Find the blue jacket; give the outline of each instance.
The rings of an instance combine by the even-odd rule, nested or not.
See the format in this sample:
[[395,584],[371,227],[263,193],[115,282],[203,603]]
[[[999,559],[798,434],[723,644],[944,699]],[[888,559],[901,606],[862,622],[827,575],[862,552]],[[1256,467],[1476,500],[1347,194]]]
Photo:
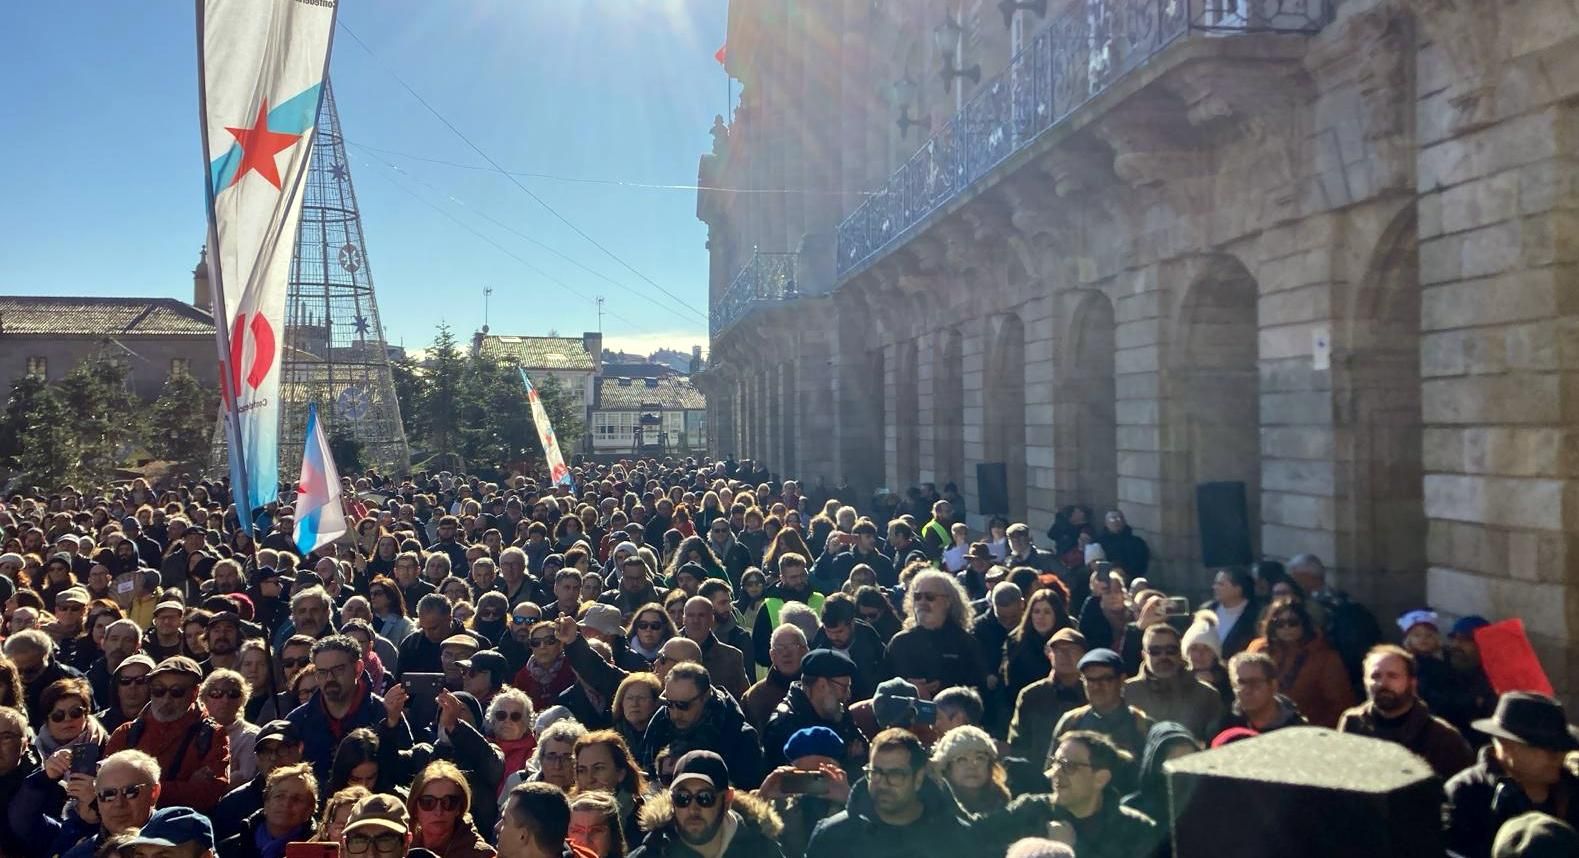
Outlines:
[[[388,712],[381,697],[368,690],[360,703],[348,716],[337,724],[333,723],[323,704],[321,691],[315,692],[309,700],[289,713],[285,719],[297,726],[304,743],[304,761],[312,763],[320,783],[328,783],[334,753],[342,739],[354,729],[365,727],[371,728],[378,734],[381,745],[395,751],[411,749],[413,743],[412,734],[404,715],[394,727],[387,726],[385,722]],[[371,678],[364,672],[361,678],[361,687],[371,689]]]

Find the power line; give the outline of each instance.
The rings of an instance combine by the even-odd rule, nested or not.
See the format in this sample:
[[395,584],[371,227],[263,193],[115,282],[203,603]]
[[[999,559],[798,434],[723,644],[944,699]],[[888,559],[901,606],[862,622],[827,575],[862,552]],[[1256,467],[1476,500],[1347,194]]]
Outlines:
[[671,298],[683,304],[687,302],[645,275],[561,214],[502,167],[483,150],[474,143],[431,105],[397,74],[384,65],[377,55],[345,22],[343,18],[338,18],[338,25],[403,88],[427,110],[496,171],[505,176],[519,189],[562,223],[637,277]]

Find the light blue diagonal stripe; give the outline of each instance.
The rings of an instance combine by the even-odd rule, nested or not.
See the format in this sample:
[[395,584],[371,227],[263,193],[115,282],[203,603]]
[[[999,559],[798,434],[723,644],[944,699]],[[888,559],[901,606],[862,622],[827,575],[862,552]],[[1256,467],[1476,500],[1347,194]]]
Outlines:
[[[268,113],[268,125],[271,130],[283,133],[304,134],[314,127],[322,84],[317,83],[275,107]],[[234,142],[225,154],[211,162],[211,187],[215,196],[230,185],[241,162],[242,152],[240,145]]]

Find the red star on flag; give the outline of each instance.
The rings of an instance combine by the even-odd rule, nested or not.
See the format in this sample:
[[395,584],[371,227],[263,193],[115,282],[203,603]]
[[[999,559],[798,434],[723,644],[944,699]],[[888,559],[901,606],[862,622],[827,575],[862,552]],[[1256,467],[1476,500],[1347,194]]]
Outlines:
[[302,135],[270,131],[267,125],[268,103],[265,98],[260,105],[253,127],[249,128],[226,127],[242,148],[242,161],[231,184],[236,184],[250,171],[254,171],[277,188],[281,189],[281,182],[275,159],[278,153],[293,146]]

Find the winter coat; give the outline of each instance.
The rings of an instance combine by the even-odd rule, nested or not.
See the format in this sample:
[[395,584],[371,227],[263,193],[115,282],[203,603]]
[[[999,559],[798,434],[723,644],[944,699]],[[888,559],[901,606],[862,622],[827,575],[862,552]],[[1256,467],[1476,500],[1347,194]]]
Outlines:
[[[856,673],[852,681],[850,700],[863,700],[875,694],[876,686],[890,676],[885,669],[886,646],[877,630],[863,620],[857,619],[852,622],[851,639],[846,653],[856,665]],[[811,649],[834,648],[824,630],[820,628],[810,644]]]
[[714,687],[700,720],[682,734],[674,725],[666,708],[660,707],[648,725],[637,753],[644,770],[652,771],[657,753],[675,741],[682,741],[689,749],[707,749],[718,753],[728,766],[732,783],[737,788],[755,788],[761,779],[761,750],[757,732],[746,720],[736,701],[723,689]]
[[1019,693],[1031,684],[1048,677],[1052,665],[1045,652],[1046,638],[1028,629],[1028,635],[1022,640],[1017,634],[1011,633],[1005,643],[999,669],[999,673],[1010,701],[1017,700]]
[[23,748],[18,764],[12,771],[0,776],[0,806],[6,809],[0,816],[0,854],[31,858],[50,843],[59,827],[59,812],[64,791],[44,789],[48,785],[37,783],[38,779],[47,779],[42,775],[40,762],[31,748]]
[[940,781],[927,776],[922,781],[919,796],[925,810],[916,821],[904,826],[890,825],[879,818],[865,779],[852,786],[845,810],[824,820],[816,827],[806,848],[806,858],[845,858],[850,855],[865,858],[914,858],[918,856],[951,856],[955,858],[984,854],[972,838],[969,815],[958,803],[950,790]]
[[359,683],[359,691],[363,695],[359,703],[342,718],[334,720],[325,709],[321,691],[315,691],[306,703],[289,712],[284,719],[295,725],[303,739],[303,761],[312,764],[319,783],[328,783],[333,755],[341,740],[353,730],[363,727],[372,728],[379,738],[381,751],[395,752],[409,750],[413,745],[413,734],[404,714],[393,728],[386,724],[388,712],[381,697],[370,690],[370,680],[365,671]]
[[702,654],[702,665],[706,668],[713,683],[727,690],[738,699],[752,685],[745,668],[745,657],[741,650],[721,642],[714,634],[710,633],[701,644]]
[[[258,850],[255,837],[258,831],[265,823],[264,811],[258,810],[241,823],[241,827],[228,837],[217,840],[215,854],[227,858],[260,858],[261,854]],[[300,837],[289,838],[292,842],[309,840],[314,832],[310,822],[304,828]]]
[[[777,840],[783,828],[780,818],[769,803],[737,787],[729,811],[733,824],[726,823],[726,831],[732,827],[733,831],[718,858],[784,858]],[[658,791],[645,801],[639,815],[640,828],[646,833],[640,845],[629,852],[629,858],[697,858],[698,853],[686,844],[676,829],[672,801],[667,791]]]
[[1143,752],[1148,734],[1153,721],[1145,712],[1131,705],[1122,705],[1114,711],[1104,715],[1087,704],[1071,709],[1060,718],[1054,728],[1046,759],[1049,766],[1056,749],[1056,741],[1066,733],[1077,730],[1089,730],[1107,735],[1119,747],[1138,757]]
[[970,827],[977,847],[976,855],[1001,856],[1014,841],[1024,837],[1046,837],[1048,823],[1061,822],[1074,829],[1079,858],[1144,858],[1165,840],[1165,835],[1150,818],[1140,812],[1122,806],[1117,792],[1110,788],[1103,794],[1102,807],[1091,817],[1081,821],[1053,803],[1051,794],[1021,795],[1004,809],[978,818]]
[[959,685],[973,687],[984,686],[988,670],[977,640],[965,629],[949,623],[935,630],[915,626],[896,634],[888,646],[885,671],[890,677],[919,677],[939,680],[943,688]]
[[1436,774],[1445,780],[1474,764],[1475,756],[1469,744],[1458,731],[1443,719],[1433,716],[1424,701],[1418,700],[1398,723],[1385,723],[1370,701],[1346,710],[1338,721],[1338,731],[1389,741],[1403,746],[1429,763]]
[[[1504,823],[1528,811],[1539,811],[1554,815],[1557,811],[1549,796],[1547,805],[1537,805],[1506,772],[1489,748],[1481,748],[1476,764],[1451,777],[1444,786],[1445,800],[1443,811],[1445,847],[1463,858],[1490,858],[1492,841]],[[1567,814],[1561,818],[1571,826],[1579,827],[1579,776],[1570,765],[1565,767],[1554,790],[1563,790],[1567,797]]]
[[[182,717],[172,722],[159,722],[145,710],[145,714],[116,728],[103,750],[106,757],[129,748],[141,750],[157,759],[161,771],[159,807],[186,806],[202,812],[210,811],[229,788],[229,745],[226,731],[202,713],[195,702]],[[197,776],[204,769],[207,775]],[[135,731],[136,741],[131,741]]]
[[1072,685],[1061,685],[1050,677],[1026,686],[1019,694],[1008,732],[1008,744],[1013,755],[1037,762],[1047,759],[1055,727],[1065,713],[1086,703],[1084,688],[1078,680]]
[[[443,849],[435,853],[438,858],[495,858],[497,851],[486,842],[480,833],[478,824],[466,819],[458,821],[448,841]],[[417,847],[419,842],[414,835],[412,846]]]
[[769,718],[788,692],[790,685],[798,676],[793,678],[785,677],[776,670],[770,668],[767,676],[753,685],[740,700],[742,708],[749,723],[760,731],[766,725]]
[[1232,728],[1248,728],[1261,734],[1292,726],[1303,726],[1308,724],[1307,720],[1302,716],[1295,704],[1284,695],[1278,694],[1275,699],[1278,705],[1278,714],[1267,724],[1260,726],[1253,725],[1236,702],[1232,703],[1228,712],[1224,717],[1212,730],[1213,736],[1208,738],[1208,742],[1218,734]]
[[[1123,798],[1123,806],[1151,818],[1160,827],[1158,834],[1164,837],[1171,826],[1168,786],[1163,768],[1171,749],[1182,745],[1194,750],[1200,748],[1200,741],[1186,726],[1176,722],[1161,721],[1148,733],[1146,746],[1139,762],[1136,790]],[[1160,854],[1167,855],[1168,850],[1161,850]]]
[[898,582],[898,576],[893,564],[888,557],[876,551],[865,555],[851,548],[836,554],[825,553],[817,560],[810,571],[812,584],[820,593],[829,594],[840,590],[849,577],[851,571],[857,564],[866,564],[874,570],[878,584],[884,587],[895,586]]
[[1148,576],[1150,553],[1149,547],[1145,540],[1135,534],[1130,526],[1126,525],[1120,532],[1114,533],[1104,528],[1096,537],[1096,542],[1102,546],[1106,559],[1126,574],[1126,580]]
[[848,757],[854,743],[860,742],[860,734],[847,710],[837,722],[826,721],[816,711],[801,681],[791,685],[785,697],[777,706],[761,733],[763,751],[762,760],[764,773],[789,762],[784,755],[784,746],[794,733],[804,728],[820,726],[833,730],[844,741]]
[[1160,679],[1143,666],[1140,675],[1125,682],[1124,695],[1127,702],[1143,711],[1155,722],[1171,721],[1184,725],[1198,741],[1206,742],[1210,737],[1209,732],[1223,715],[1221,700],[1214,688],[1194,678],[1193,674],[1183,668],[1171,679]]
[[1277,663],[1280,692],[1294,701],[1302,715],[1313,725],[1334,729],[1345,709],[1356,704],[1356,695],[1338,653],[1322,637],[1318,636],[1295,649],[1281,647],[1275,651],[1268,646],[1265,638],[1258,638],[1248,647],[1252,651],[1266,651]]

